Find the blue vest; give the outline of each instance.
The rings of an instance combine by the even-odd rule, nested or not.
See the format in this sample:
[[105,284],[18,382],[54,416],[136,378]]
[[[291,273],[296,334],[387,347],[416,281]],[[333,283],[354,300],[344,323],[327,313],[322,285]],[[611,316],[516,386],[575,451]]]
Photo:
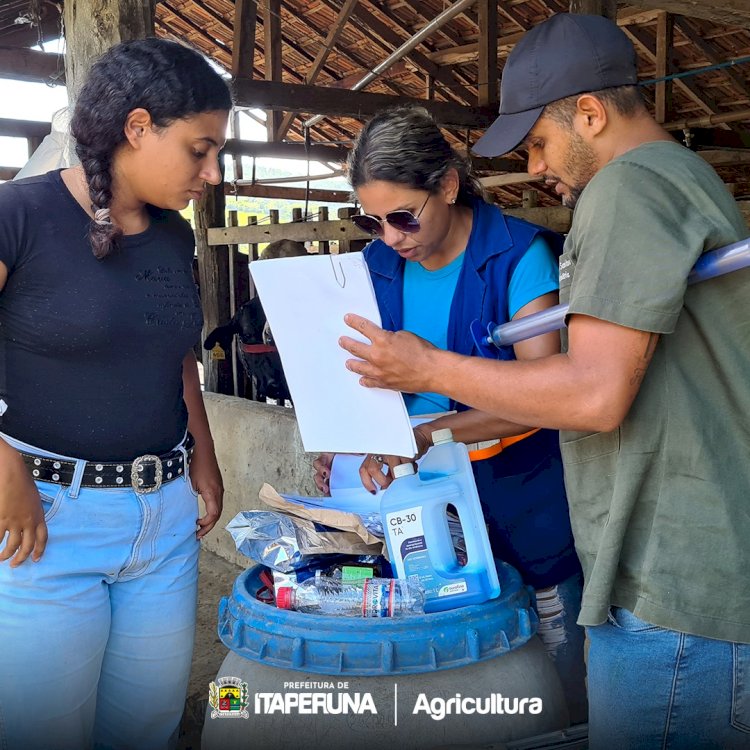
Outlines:
[[[527,584],[540,588],[561,582],[580,570],[571,532],[557,431],[541,430],[532,436],[514,444],[495,457],[472,463],[489,530],[494,555],[517,567]],[[557,253],[561,253],[563,240],[559,235],[519,219],[504,216],[497,207],[476,200],[473,206],[473,225],[451,307],[448,330],[448,349],[464,355],[478,355],[470,330],[471,323],[478,319],[483,326],[508,322],[508,290],[515,267],[536,236],[542,235]],[[371,275],[384,329],[401,330],[403,323],[403,282],[405,261],[380,239],[365,247],[364,256]],[[512,346],[495,352],[497,359],[515,359]],[[462,404],[451,402],[458,411],[469,408]]]

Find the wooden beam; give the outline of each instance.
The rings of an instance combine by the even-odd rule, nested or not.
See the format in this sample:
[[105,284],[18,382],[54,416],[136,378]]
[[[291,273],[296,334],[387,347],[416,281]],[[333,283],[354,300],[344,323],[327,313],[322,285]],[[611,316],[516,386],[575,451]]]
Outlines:
[[[344,77],[326,82],[327,87],[343,89],[349,90],[354,84],[358,82],[370,71],[366,68],[360,68]],[[388,70],[388,75],[392,77],[398,76],[411,71],[410,67],[404,60],[400,60],[392,65]],[[379,79],[395,92],[396,88],[391,82],[386,79]]]
[[162,7],[197,34],[209,44],[220,49],[231,59],[232,57],[232,50],[224,44],[209,34],[197,24],[188,18],[175,7],[165,0],[161,0],[160,5]]
[[629,0],[630,4],[643,8],[664,10],[674,14],[705,19],[723,26],[750,28],[750,9],[746,0]]
[[708,163],[713,166],[737,166],[750,164],[750,149],[709,149],[695,152]]
[[0,118],[0,136],[28,138],[42,138],[49,134],[51,130],[51,123],[47,122],[42,122]]
[[459,128],[486,128],[496,118],[496,109],[464,106],[450,103],[362,92],[343,92],[337,89],[276,82],[238,80],[235,89],[235,100],[238,105],[279,111],[280,110],[367,119],[383,109],[401,105],[425,106],[442,126]]
[[[458,65],[478,60],[479,50],[479,42],[458,45],[434,52],[428,55],[429,60],[440,66]],[[623,26],[633,24],[653,23],[659,11],[652,10],[646,11],[637,8],[627,7],[618,12],[617,19],[618,25]],[[505,57],[524,35],[526,31],[522,31],[498,37],[498,57]]]
[[[315,82],[327,59],[334,47],[343,28],[347,22],[358,0],[345,0],[334,24],[331,28],[305,77],[305,84],[310,85]],[[282,141],[296,114],[291,112],[285,115],[274,140]]]
[[479,42],[478,73],[478,105],[483,106],[496,106],[499,100],[497,59],[498,55],[498,21],[497,0],[479,0],[479,27],[480,31]]
[[346,190],[310,189],[309,193],[303,188],[268,185],[234,185],[230,183],[225,183],[224,194],[277,200],[312,201],[324,203],[351,203],[351,193]]
[[342,30],[348,21],[357,4],[358,0],[345,0],[345,1],[336,19],[305,77],[305,83],[309,85],[314,83],[322,69],[328,57],[335,46]]
[[[674,79],[674,85],[682,90],[685,94],[705,111],[711,114],[715,114],[719,111],[714,101],[708,96],[700,92],[694,84],[687,79]],[[648,58],[655,64],[657,63],[656,53],[649,39],[642,29],[635,26],[622,27],[627,36],[642,49]]]
[[255,42],[257,19],[257,0],[235,0],[234,11],[232,61],[232,76],[236,78],[242,76],[253,77]]
[[350,221],[326,221],[303,222],[299,223],[269,224],[253,226],[217,228],[208,230],[208,245],[260,243],[270,242],[280,239],[288,239],[303,242],[308,240],[313,241],[332,241],[366,239],[372,237],[358,228]]
[[[662,11],[657,17],[656,36],[656,65],[655,78],[663,78],[673,73],[673,49],[674,27],[674,15]],[[661,81],[655,85],[655,120],[659,123],[663,123],[671,119],[673,114],[673,90],[672,81]]]
[[20,167],[0,167],[0,181],[9,181],[15,178],[16,174],[20,171]]
[[[169,5],[168,0],[162,0],[160,7],[164,7],[172,15],[205,39],[209,43],[219,47],[231,59],[233,52],[220,42],[216,41],[194,22]],[[198,0],[193,0],[201,9],[228,32],[234,34],[233,30],[226,20],[209,7],[204,5]],[[282,69],[289,76],[299,82],[303,82],[303,77],[293,69],[284,65],[282,55]],[[298,47],[288,40],[282,42],[288,45],[304,58],[312,61],[312,56],[308,55],[302,48]],[[351,137],[351,134],[334,124],[330,127],[345,137]],[[259,78],[263,78],[263,72],[253,66],[252,74]],[[256,39],[256,48],[263,57],[263,47]],[[182,39],[178,33],[177,40]],[[231,62],[227,69],[231,69]]]
[[[434,74],[427,69],[426,75],[433,75],[434,79],[441,82],[444,86],[443,96],[451,100],[462,102],[471,100],[472,95],[476,96],[476,76],[469,77],[457,71],[438,68],[438,73]],[[391,26],[402,33],[408,38],[414,35],[415,28],[402,22],[399,17],[384,4],[377,5],[379,13],[385,16]],[[430,54],[424,55],[419,53],[420,59],[424,62],[429,60]],[[442,25],[439,29],[434,30],[435,35],[446,26]],[[421,43],[429,49],[426,40]],[[456,92],[467,92],[459,96]],[[466,14],[460,12],[457,17]],[[399,42],[396,46],[400,46],[403,42]],[[414,61],[419,65],[419,60]]]
[[513,159],[505,157],[491,157],[493,158],[481,157],[471,154],[470,156],[473,171],[498,172],[509,172],[516,173],[525,172],[527,167],[526,159]]
[[[714,45],[709,41],[704,39],[695,29],[690,21],[684,17],[677,16],[674,21],[677,28],[706,58],[710,64],[718,64],[724,61]],[[747,84],[744,78],[737,73],[733,68],[725,67],[720,70],[746,98],[750,99],[750,85]]]
[[[363,70],[368,72],[373,67],[369,62],[350,49],[339,45],[338,52]],[[318,28],[308,19],[306,19],[306,27],[324,42],[327,36],[327,32]],[[381,78],[380,82],[397,96],[401,96],[405,93],[392,82],[386,78]],[[374,35],[368,33],[364,35],[367,40],[372,40],[377,45],[390,52],[390,49],[381,41],[377,39]],[[290,14],[297,14],[297,9],[292,7],[284,0],[282,0],[282,5]],[[328,7],[332,7],[335,13],[338,9],[334,6],[327,3]],[[335,74],[331,73],[332,78],[336,78]],[[311,62],[314,58],[310,57]]]
[[342,163],[346,161],[349,151],[343,147],[316,143],[312,144],[306,149],[304,143],[292,142],[272,142],[250,141],[234,139],[228,139],[223,150],[224,153],[238,156],[261,157],[304,160],[308,158],[317,161],[325,162]]
[[[351,221],[345,220],[320,221],[208,229],[208,245],[264,243],[282,239],[289,239],[303,242],[308,240],[313,241],[363,240],[370,239],[370,235],[357,228]],[[560,206],[523,209],[503,209],[505,213],[530,221],[557,231],[568,231],[572,214],[570,209]]]
[[553,231],[563,234],[567,233],[570,229],[572,218],[572,210],[562,206],[554,206],[550,207],[519,208],[515,209],[503,208],[503,213],[510,216],[523,219],[527,221],[547,228]]
[[[432,53],[428,57],[438,65],[451,65],[460,64],[477,60],[479,56],[479,43],[477,42],[449,48]],[[526,32],[517,32],[512,34],[502,36],[497,38],[497,49],[498,57],[507,55],[516,43],[524,36]]]
[[5,78],[24,81],[65,84],[65,55],[46,53],[30,49],[23,48],[2,46],[0,50],[0,78]]
[[[208,230],[208,241],[210,245],[229,243],[236,244],[269,242],[279,239],[293,239],[297,241],[356,240],[370,239],[368,235],[357,229],[351,221],[323,221],[251,226],[233,228]],[[570,229],[572,218],[572,209],[561,206],[514,208],[503,208],[504,213],[539,225],[560,233],[567,233]],[[738,201],[737,206],[750,223],[750,201]]]
[[524,172],[519,173],[515,173],[487,176],[479,179],[480,183],[487,188],[524,183],[531,183],[543,181],[543,177],[535,176]]
[[[362,25],[366,26],[366,31],[383,41],[385,47],[389,52],[401,46],[405,40],[393,30],[391,26],[383,22],[373,14],[368,11],[360,4],[355,10],[352,16],[360,22],[360,30]],[[436,80],[448,87],[445,95],[456,101],[463,100],[453,91],[456,82],[449,70],[440,68],[430,61],[428,57],[415,49],[410,52],[405,56],[426,73],[432,75]],[[329,0],[322,0],[327,6],[335,8]]]

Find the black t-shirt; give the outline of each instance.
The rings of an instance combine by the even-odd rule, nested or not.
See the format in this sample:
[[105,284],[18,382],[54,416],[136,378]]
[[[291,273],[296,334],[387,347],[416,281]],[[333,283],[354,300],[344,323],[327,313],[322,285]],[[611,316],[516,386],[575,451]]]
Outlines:
[[2,432],[45,450],[79,458],[104,461],[126,460],[146,453],[159,454],[172,449],[182,438],[188,418],[182,391],[182,360],[200,336],[202,316],[191,267],[195,243],[189,224],[173,211],[151,210],[149,227],[143,233],[123,237],[120,249],[102,261],[94,258],[87,238],[90,218],[65,186],[58,170],[43,175],[0,185],[0,260],[8,267],[9,277],[0,295],[0,395],[9,407],[0,422]]

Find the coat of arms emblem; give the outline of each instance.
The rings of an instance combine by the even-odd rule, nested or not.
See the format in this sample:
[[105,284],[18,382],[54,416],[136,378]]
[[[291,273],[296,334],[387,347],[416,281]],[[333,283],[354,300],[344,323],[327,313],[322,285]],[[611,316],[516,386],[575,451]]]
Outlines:
[[248,684],[235,677],[226,676],[218,678],[216,682],[211,682],[209,688],[209,703],[212,707],[211,718],[249,718],[248,708],[249,704],[249,695]]

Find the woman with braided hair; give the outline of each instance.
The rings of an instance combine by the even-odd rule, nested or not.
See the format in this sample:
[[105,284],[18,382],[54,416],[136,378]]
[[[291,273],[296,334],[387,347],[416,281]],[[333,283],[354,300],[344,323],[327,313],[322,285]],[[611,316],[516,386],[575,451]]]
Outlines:
[[[224,142],[231,97],[224,81],[198,53],[168,40],[146,39],[117,44],[94,64],[77,102],[71,126],[82,165],[0,186],[0,573],[0,742],[4,749],[167,748],[175,740],[186,694],[194,637],[199,539],[212,529],[221,513],[223,486],[201,397],[194,348],[203,321],[191,269],[195,243],[189,225],[176,213],[221,178],[217,155]],[[198,492],[206,511],[198,513]]]

